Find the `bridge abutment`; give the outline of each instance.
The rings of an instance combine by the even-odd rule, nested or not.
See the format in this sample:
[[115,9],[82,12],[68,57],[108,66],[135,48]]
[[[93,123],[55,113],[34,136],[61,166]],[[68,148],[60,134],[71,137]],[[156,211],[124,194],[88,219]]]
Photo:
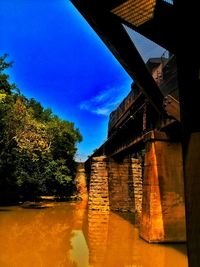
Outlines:
[[186,240],[185,227],[185,211],[184,194],[183,173],[182,152],[181,143],[172,142],[169,140],[155,139],[151,139],[146,142],[145,164],[144,168],[142,214],[140,228],[140,236],[148,242],[180,242]]

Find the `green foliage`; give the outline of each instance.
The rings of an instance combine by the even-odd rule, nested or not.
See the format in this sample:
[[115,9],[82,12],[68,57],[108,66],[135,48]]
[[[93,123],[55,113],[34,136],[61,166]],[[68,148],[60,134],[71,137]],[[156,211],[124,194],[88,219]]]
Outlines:
[[8,79],[9,77],[2,72],[13,64],[5,62],[7,55],[2,56],[4,57],[0,57],[0,202],[5,199],[12,200],[20,197],[27,199],[34,198],[39,195],[44,195],[68,196],[73,193],[76,164],[74,159],[76,152],[76,144],[82,140],[79,130],[75,128],[73,123],[61,119],[54,115],[50,109],[44,109],[41,104],[34,99],[28,99],[21,95],[15,85],[10,85]]
[[10,84],[8,80],[9,79],[9,75],[3,72],[5,71],[5,70],[13,65],[13,62],[6,62],[6,58],[9,56],[6,54],[2,56],[0,56],[0,91],[2,91],[2,90],[7,93],[10,94],[11,94],[11,92],[15,90],[18,91],[18,89],[15,84]]

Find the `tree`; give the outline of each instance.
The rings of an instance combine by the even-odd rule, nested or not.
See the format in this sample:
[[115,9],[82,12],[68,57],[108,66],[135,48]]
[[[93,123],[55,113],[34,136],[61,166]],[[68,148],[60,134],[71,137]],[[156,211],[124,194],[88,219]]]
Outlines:
[[73,123],[61,119],[53,114],[51,109],[44,109],[42,105],[33,98],[28,99],[22,95],[15,85],[10,85],[8,79],[8,75],[4,74],[5,69],[13,64],[5,62],[7,55],[3,55],[0,59],[0,154],[0,198],[14,199],[20,196],[23,198],[34,198],[39,195],[44,194],[48,195],[67,196],[73,193],[76,164],[74,159],[76,151],[76,144],[82,140],[79,130],[75,128]]
[[10,95],[13,90],[17,90],[17,88],[15,84],[10,84],[8,80],[9,79],[9,75],[3,72],[8,68],[10,68],[13,64],[13,62],[7,62],[6,60],[8,56],[8,54],[4,54],[3,56],[0,56],[0,91],[2,91],[2,90]]

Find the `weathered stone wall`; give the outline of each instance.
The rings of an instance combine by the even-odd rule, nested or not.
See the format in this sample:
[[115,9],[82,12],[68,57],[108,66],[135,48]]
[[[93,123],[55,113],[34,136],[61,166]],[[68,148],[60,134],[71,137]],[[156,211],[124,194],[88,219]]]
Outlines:
[[130,167],[130,174],[129,174],[133,181],[134,192],[135,208],[135,212],[138,218],[140,219],[142,211],[142,195],[143,191],[142,176],[142,169],[141,160],[135,158],[131,158]]
[[75,181],[76,183],[77,193],[79,198],[83,200],[87,200],[88,196],[87,185],[86,180],[86,176],[85,172],[84,163],[79,163],[77,169]]
[[109,197],[111,210],[131,211],[134,212],[135,210],[134,190],[133,183],[132,174],[130,171],[130,161],[127,157],[121,161],[115,161],[112,159],[110,159],[109,164],[108,174],[109,180]]
[[185,241],[186,238],[185,233],[185,211],[184,196],[183,173],[183,169],[181,145],[180,143],[174,143],[166,141],[161,141],[151,140],[146,143],[146,148],[144,172],[143,190],[142,213],[140,232],[141,237],[150,242],[168,242]]
[[91,173],[90,181],[89,194],[89,200],[88,205],[89,209],[93,210],[97,210],[106,211],[110,209],[109,199],[108,184],[108,161],[106,157],[104,156],[100,156],[102,157],[96,157],[92,158]]
[[125,158],[120,161],[115,160],[110,158],[109,159],[103,156],[104,157],[96,157],[92,159],[91,174],[90,180],[89,199],[89,209],[94,210],[102,210],[102,211],[111,209],[112,210],[137,212],[137,214],[141,214],[142,190],[142,179],[141,164],[139,160],[135,159]]

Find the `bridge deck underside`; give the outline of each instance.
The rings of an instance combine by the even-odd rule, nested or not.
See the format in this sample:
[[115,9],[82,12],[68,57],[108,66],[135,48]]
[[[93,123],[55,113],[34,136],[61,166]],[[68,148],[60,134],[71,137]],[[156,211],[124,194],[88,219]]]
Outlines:
[[[112,10],[128,1],[122,0],[113,0],[109,1],[105,0],[71,0],[112,52],[132,78],[137,82],[152,105],[160,114],[163,114],[163,97],[148,71],[137,50],[125,32],[121,22],[167,49],[176,55],[179,84],[180,104],[181,112],[183,155],[186,200],[187,226],[187,238],[189,265],[191,267],[198,267],[200,260],[200,242],[198,236],[200,229],[200,170],[199,166],[200,158],[200,151],[199,147],[200,141],[200,122],[199,118],[200,110],[199,99],[200,77],[199,73],[200,67],[200,38],[198,38],[198,29],[200,17],[199,5],[198,1],[191,2],[179,0],[174,0],[173,5],[161,0],[157,0],[154,11],[154,16],[140,25],[135,25],[125,17],[113,13]],[[138,3],[144,2],[142,0]]]

